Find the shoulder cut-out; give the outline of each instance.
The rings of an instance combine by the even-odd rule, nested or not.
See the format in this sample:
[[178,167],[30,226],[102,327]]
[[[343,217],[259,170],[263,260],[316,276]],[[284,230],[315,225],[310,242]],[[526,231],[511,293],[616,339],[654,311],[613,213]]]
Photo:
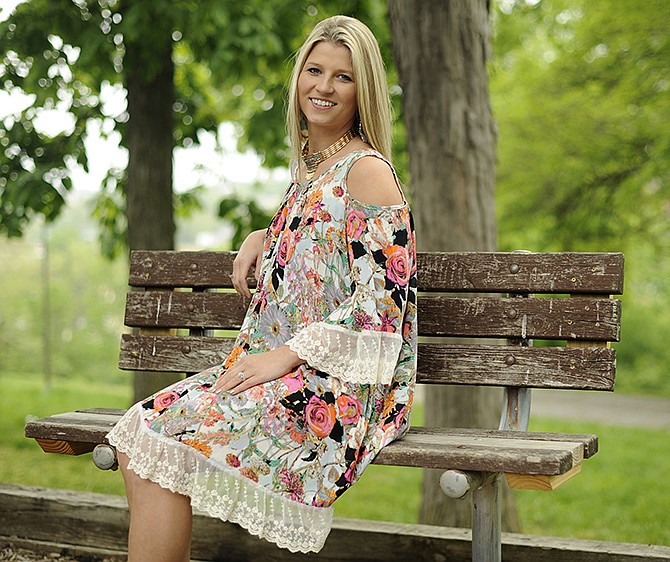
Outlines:
[[347,180],[347,188],[350,195],[357,200],[363,203],[382,206],[399,205],[404,202],[402,195],[394,174],[389,164],[380,158],[373,156],[365,156],[357,160],[352,166],[348,173]]

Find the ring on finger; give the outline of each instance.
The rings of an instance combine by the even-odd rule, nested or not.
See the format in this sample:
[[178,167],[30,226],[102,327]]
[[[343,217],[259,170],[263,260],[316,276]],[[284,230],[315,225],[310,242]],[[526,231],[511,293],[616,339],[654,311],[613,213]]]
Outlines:
[[241,370],[238,374],[239,379],[242,381],[246,380],[245,379],[245,373],[242,371]]

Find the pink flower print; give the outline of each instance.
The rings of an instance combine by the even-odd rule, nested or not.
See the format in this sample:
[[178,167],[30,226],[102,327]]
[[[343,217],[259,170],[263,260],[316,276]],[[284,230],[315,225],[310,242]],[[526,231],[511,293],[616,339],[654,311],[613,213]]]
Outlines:
[[316,396],[312,396],[306,406],[305,413],[307,424],[312,431],[320,438],[324,438],[328,436],[333,428],[336,420],[335,408],[332,404],[328,404]]
[[271,233],[276,236],[280,233],[284,225],[285,221],[288,211],[286,207],[284,207],[279,211],[277,212],[273,218],[269,228]]
[[381,331],[392,333],[396,333],[396,325],[399,319],[398,309],[395,307],[384,310],[381,313]]
[[355,327],[359,329],[368,330],[376,330],[377,328],[372,317],[368,314],[362,311],[354,311],[354,319]]
[[295,247],[295,242],[293,239],[293,237],[287,229],[282,235],[277,254],[277,261],[281,266],[285,266],[290,259],[293,254]]
[[226,462],[229,466],[234,467],[236,468],[240,466],[240,462],[239,458],[235,455],[229,452],[226,456]]
[[302,501],[304,494],[303,482],[299,474],[291,470],[283,468],[278,471],[278,479],[283,484],[290,499],[294,501]]
[[247,394],[252,400],[257,401],[261,400],[266,393],[266,388],[263,384],[259,384],[249,388],[246,392]]
[[355,475],[356,469],[358,462],[357,460],[354,460],[349,466],[344,475],[345,480],[350,483],[352,483],[354,479]]
[[346,230],[347,236],[351,239],[359,239],[365,229],[366,221],[366,215],[362,211],[354,210],[348,214],[346,222]]
[[284,375],[281,379],[287,388],[289,394],[293,393],[303,388],[304,384],[304,380],[302,374],[300,370],[297,370]]
[[406,248],[398,245],[392,245],[383,250],[384,254],[387,258],[386,263],[386,275],[388,279],[400,286],[406,286],[409,281],[410,275],[410,263],[408,253]]
[[346,425],[355,424],[360,418],[361,405],[358,400],[350,396],[343,395],[337,398],[337,404],[341,421]]
[[343,187],[339,185],[335,185],[332,189],[332,192],[335,197],[342,197],[344,193]]
[[164,392],[159,394],[155,396],[153,401],[155,410],[163,410],[168,407],[173,403],[180,397],[178,393],[174,391],[169,392]]

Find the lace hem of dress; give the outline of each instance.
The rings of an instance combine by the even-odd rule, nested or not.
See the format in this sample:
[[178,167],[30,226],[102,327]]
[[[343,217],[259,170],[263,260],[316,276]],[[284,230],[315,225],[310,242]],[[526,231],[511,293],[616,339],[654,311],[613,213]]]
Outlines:
[[346,382],[357,384],[391,384],[398,358],[402,345],[402,338],[399,334],[386,332],[366,330],[359,332],[324,322],[316,322],[305,327],[291,339],[286,344],[312,367],[325,372]]
[[152,481],[167,489],[190,497],[193,508],[201,510],[213,517],[238,524],[252,534],[269,541],[292,552],[318,552],[323,546],[331,528],[333,515],[332,506],[322,508],[304,505],[290,500],[268,490],[242,475],[237,475],[229,467],[222,467],[189,446],[164,437],[146,428],[136,404],[117,424],[107,436],[110,443],[130,458],[129,468],[141,477]]

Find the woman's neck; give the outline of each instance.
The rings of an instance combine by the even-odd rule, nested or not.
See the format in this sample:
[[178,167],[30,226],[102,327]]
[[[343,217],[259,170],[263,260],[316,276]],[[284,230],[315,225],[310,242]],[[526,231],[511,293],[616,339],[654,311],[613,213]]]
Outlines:
[[326,129],[312,126],[309,127],[308,132],[309,153],[314,153],[323,150],[331,145],[343,136],[351,127],[351,125],[340,129],[335,130],[330,128]]

